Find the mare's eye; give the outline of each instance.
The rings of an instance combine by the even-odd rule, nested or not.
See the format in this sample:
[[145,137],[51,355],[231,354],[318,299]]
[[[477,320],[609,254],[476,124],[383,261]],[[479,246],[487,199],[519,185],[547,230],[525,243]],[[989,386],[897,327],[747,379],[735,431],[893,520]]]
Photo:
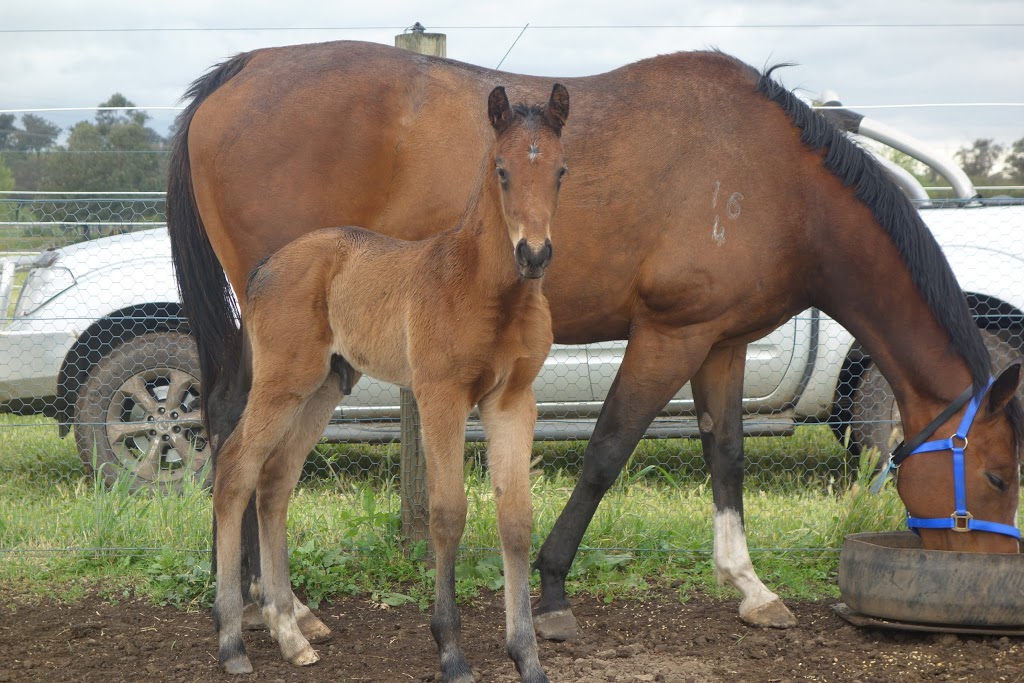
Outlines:
[[558,182],[560,183],[564,177],[568,174],[568,168],[563,166],[559,171],[558,176]]
[[506,184],[508,180],[507,174],[503,168],[499,167],[495,169],[499,180],[502,184]]
[[1007,485],[1005,481],[997,475],[990,473],[986,472],[986,476],[990,484],[996,488],[1001,492],[1005,492],[1007,489]]

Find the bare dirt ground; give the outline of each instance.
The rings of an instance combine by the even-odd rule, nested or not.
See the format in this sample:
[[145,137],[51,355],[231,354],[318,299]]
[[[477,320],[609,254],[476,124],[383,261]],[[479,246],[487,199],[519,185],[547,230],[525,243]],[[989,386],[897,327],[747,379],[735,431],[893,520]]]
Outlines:
[[[985,683],[1024,681],[1024,639],[958,636],[857,629],[833,614],[830,602],[789,602],[799,620],[799,627],[785,631],[748,628],[737,619],[737,602],[698,597],[683,605],[667,593],[639,601],[621,600],[607,606],[592,598],[577,598],[573,604],[584,631],[574,642],[541,644],[541,660],[553,682],[597,681],[683,683],[825,681],[861,682],[976,681]],[[124,681],[300,681],[419,682],[439,679],[435,647],[428,629],[429,615],[412,606],[384,609],[358,598],[321,606],[318,615],[335,631],[333,641],[317,646],[322,661],[311,667],[297,669],[280,660],[277,648],[265,632],[248,632],[245,639],[256,673],[233,680],[218,671],[215,641],[208,613],[187,613],[138,601],[111,604],[94,597],[70,605],[15,603],[14,607],[0,608],[0,681],[81,681],[112,683]],[[504,614],[500,595],[489,595],[463,608],[463,646],[481,681],[511,682],[519,680],[503,649]]]

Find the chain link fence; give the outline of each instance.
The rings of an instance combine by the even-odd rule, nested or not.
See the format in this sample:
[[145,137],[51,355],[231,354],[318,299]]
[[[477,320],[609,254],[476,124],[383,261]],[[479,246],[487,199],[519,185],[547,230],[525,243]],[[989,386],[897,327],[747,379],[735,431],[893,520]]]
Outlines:
[[[36,468],[31,476],[72,491],[84,481],[171,496],[207,477],[211,447],[202,427],[197,356],[180,309],[166,232],[163,195],[156,193],[94,195],[0,194],[0,452],[0,473]],[[848,332],[821,312],[808,309],[748,348],[745,386],[745,422],[748,487],[763,490],[830,489],[851,482],[860,454],[873,447],[886,449],[900,439],[897,410],[887,383]],[[999,368],[1024,350],[1024,206],[982,201],[922,208],[922,214],[946,251]],[[541,478],[561,482],[561,501],[579,472],[587,440],[622,358],[625,341],[554,348],[535,384],[539,412],[535,464]],[[305,467],[302,486],[310,490],[358,486],[396,491],[400,472],[401,400],[399,389],[364,377],[336,413]],[[625,476],[675,488],[704,485],[706,477],[688,385],[666,406],[631,459]],[[474,417],[467,426],[467,468],[485,470],[481,427]],[[397,519],[401,495],[387,498]]]

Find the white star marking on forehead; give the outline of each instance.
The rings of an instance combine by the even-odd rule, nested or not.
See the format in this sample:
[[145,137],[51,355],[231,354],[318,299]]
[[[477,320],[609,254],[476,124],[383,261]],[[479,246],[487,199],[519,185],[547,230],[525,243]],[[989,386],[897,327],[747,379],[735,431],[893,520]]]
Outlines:
[[537,143],[531,143],[528,148],[528,157],[531,162],[533,162],[542,154]]

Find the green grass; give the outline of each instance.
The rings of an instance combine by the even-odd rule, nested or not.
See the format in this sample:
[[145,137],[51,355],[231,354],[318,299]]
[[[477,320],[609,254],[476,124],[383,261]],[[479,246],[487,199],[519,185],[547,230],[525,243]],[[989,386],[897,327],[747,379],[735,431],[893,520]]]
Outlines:
[[[206,605],[213,595],[209,569],[210,495],[200,487],[188,487],[179,495],[127,494],[127,481],[109,489],[84,474],[72,440],[61,441],[51,420],[0,415],[0,584],[11,594],[41,593],[74,598],[86,586],[113,594],[138,593],[178,605]],[[313,602],[344,594],[363,594],[390,605],[412,600],[426,606],[432,593],[432,574],[421,560],[424,547],[407,554],[400,540],[399,489],[395,475],[398,447],[320,446],[294,496],[289,519],[293,581]],[[691,441],[645,441],[596,513],[568,582],[570,592],[584,591],[608,598],[642,594],[653,586],[676,586],[682,600],[698,589],[720,595],[711,567],[712,503],[710,485],[701,467],[699,443]],[[892,487],[873,497],[861,485],[841,486],[843,451],[826,428],[801,428],[793,438],[747,439],[748,467],[746,514],[749,546],[762,579],[785,597],[817,598],[835,595],[836,550],[847,532],[899,528],[903,509]],[[467,446],[467,489],[471,508],[457,577],[460,597],[470,600],[480,590],[502,586],[493,501],[480,444]],[[533,479],[534,553],[555,521],[575,483],[584,443],[538,443],[534,456],[544,466]]]

